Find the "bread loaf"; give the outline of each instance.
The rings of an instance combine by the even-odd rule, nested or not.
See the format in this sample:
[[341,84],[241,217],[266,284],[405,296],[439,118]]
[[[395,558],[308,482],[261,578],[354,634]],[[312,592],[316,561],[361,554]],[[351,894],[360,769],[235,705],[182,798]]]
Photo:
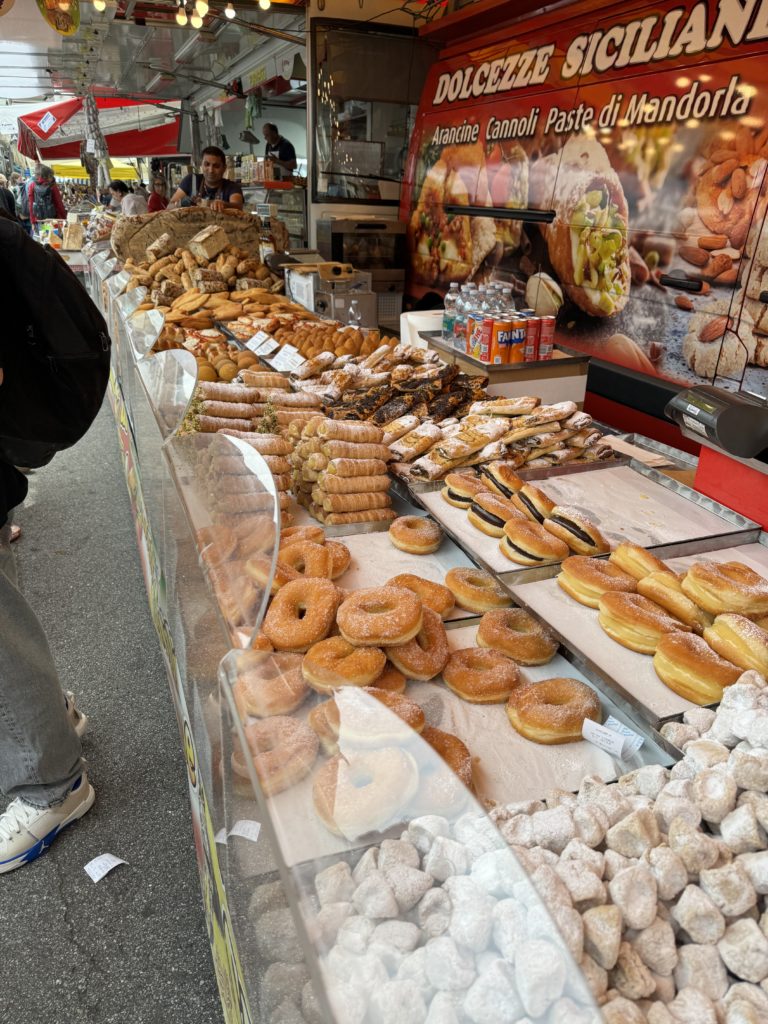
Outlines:
[[189,240],[188,247],[196,259],[209,261],[213,259],[230,244],[226,233],[220,226],[211,224],[200,231]]

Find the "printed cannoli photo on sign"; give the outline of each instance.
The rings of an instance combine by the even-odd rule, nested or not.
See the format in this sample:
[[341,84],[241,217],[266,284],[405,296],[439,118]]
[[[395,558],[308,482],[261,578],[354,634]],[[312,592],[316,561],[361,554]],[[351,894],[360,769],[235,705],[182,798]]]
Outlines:
[[[409,252],[408,302],[419,307],[438,306],[450,284],[502,282],[511,288],[514,307],[556,317],[555,342],[649,375],[687,384],[711,381],[722,387],[768,393],[768,21],[759,4],[734,5],[687,4],[637,20],[617,7],[604,9],[592,24],[567,23],[519,40],[467,52],[436,63],[425,89],[410,150],[401,213],[407,224]],[[511,219],[482,215],[483,207],[523,211]]]

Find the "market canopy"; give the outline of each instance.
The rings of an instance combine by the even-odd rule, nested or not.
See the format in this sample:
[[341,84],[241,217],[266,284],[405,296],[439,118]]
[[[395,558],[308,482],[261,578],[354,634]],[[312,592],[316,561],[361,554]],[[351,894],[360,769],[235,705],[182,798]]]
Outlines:
[[[149,102],[112,97],[97,97],[96,101],[101,129],[106,139],[109,155],[115,157],[148,156],[172,156],[178,154],[180,125],[179,104],[172,102],[161,107]],[[18,151],[31,159],[40,159],[48,163],[55,159],[80,158],[80,143],[88,137],[83,98],[75,97],[26,114],[18,118]]]
[[[88,171],[83,167],[79,160],[64,160],[51,164],[51,169],[57,179],[63,179],[88,180],[90,176]],[[139,180],[139,173],[133,165],[110,160],[109,172],[111,179],[131,181]]]

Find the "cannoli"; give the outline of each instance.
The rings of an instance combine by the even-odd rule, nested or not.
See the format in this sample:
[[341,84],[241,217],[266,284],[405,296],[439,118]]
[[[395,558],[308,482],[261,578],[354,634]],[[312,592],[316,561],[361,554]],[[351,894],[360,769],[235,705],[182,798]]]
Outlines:
[[397,518],[397,512],[390,508],[380,508],[361,511],[323,513],[322,509],[319,516],[316,512],[312,513],[318,520],[328,525],[385,521],[390,521]]
[[337,440],[330,440],[322,442],[321,451],[331,459],[343,458],[354,459],[367,459],[386,460],[391,457],[390,450],[382,444],[349,442]]
[[384,492],[388,491],[391,482],[389,476],[385,474],[374,476],[346,477],[325,473],[320,476],[318,481],[327,494],[333,494],[365,493],[379,491]]
[[365,459],[335,458],[327,462],[326,469],[327,473],[345,477],[375,476],[385,474],[387,470],[386,462],[379,459]]
[[323,501],[323,507],[326,512],[351,512],[385,508],[390,505],[390,499],[386,493],[378,492],[368,493],[336,494],[326,495]]
[[244,441],[262,455],[289,455],[291,451],[290,440],[275,434],[266,434],[238,431],[230,428],[220,431],[223,435],[236,437]]
[[318,435],[327,439],[363,443],[382,443],[382,430],[374,424],[345,421],[327,420],[318,427]]

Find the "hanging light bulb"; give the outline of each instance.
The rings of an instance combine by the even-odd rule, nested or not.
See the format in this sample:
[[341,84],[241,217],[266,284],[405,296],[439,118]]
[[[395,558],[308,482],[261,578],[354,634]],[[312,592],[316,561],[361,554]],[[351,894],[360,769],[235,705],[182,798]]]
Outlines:
[[271,0],[258,0],[258,4],[261,10],[266,11],[270,9],[271,5]]
[[182,27],[186,26],[188,21],[186,10],[181,0],[179,0],[179,8],[175,15],[175,19],[178,25]]
[[190,23],[194,29],[200,29],[203,25],[203,18],[195,11],[190,17]]
[[236,12],[231,1],[229,0],[225,8],[224,12],[227,18],[232,19],[236,17]]
[[93,5],[95,10],[101,12],[106,11],[106,0],[93,0]]
[[208,14],[209,9],[209,5],[207,0],[196,0],[195,5],[196,12],[199,16],[204,17]]

